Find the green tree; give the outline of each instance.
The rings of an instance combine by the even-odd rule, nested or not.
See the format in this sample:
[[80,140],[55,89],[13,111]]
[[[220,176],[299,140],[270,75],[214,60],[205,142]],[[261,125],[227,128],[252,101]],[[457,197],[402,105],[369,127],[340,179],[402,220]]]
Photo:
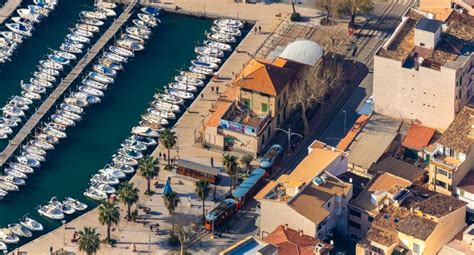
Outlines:
[[111,226],[113,225],[117,225],[119,223],[120,219],[120,212],[119,208],[116,203],[106,201],[99,205],[98,210],[99,208],[99,221],[102,225],[106,225],[107,229],[107,236],[106,240],[109,244],[111,240],[110,235]]
[[87,255],[91,255],[96,253],[99,250],[100,246],[100,234],[96,232],[96,228],[88,227],[84,227],[83,229],[79,231],[78,246],[79,244],[79,251],[85,251]]
[[174,220],[175,215],[175,211],[177,207],[180,202],[180,198],[179,198],[177,193],[173,191],[169,193],[163,194],[163,197],[164,203],[172,219],[172,228],[173,232],[175,228],[175,222],[174,224],[175,218]]
[[205,221],[205,201],[209,195],[210,191],[210,189],[208,181],[204,180],[200,180],[195,182],[195,191],[200,199],[202,200],[202,207],[203,217],[203,221]]
[[171,169],[171,161],[170,150],[176,145],[177,141],[177,137],[175,132],[168,128],[167,128],[160,133],[160,143],[166,148],[168,152],[167,163],[167,168],[170,169]]
[[251,163],[254,159],[253,155],[249,154],[246,154],[240,157],[240,162],[247,171],[247,175],[250,170],[251,168]]
[[119,200],[127,206],[127,219],[130,220],[131,218],[131,206],[139,201],[139,190],[131,183],[127,182],[120,184],[118,191],[118,196]]
[[355,20],[355,17],[358,15],[366,14],[374,10],[374,3],[370,0],[340,0],[337,7],[337,12],[341,15],[349,15],[351,18],[351,24],[354,24]]
[[147,189],[144,194],[150,194],[150,183],[153,178],[158,176],[159,172],[159,164],[157,159],[150,156],[146,156],[141,159],[140,158],[138,169],[139,174],[147,180]]
[[223,164],[225,168],[225,172],[229,175],[231,183],[230,184],[230,192],[232,195],[232,191],[234,184],[234,180],[237,173],[238,168],[235,156],[229,154],[225,154],[223,158]]

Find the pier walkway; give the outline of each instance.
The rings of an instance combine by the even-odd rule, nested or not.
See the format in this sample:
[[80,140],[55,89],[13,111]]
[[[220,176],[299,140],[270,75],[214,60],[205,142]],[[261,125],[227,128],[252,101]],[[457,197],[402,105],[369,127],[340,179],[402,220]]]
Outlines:
[[43,103],[38,107],[36,112],[33,114],[10,142],[6,148],[0,153],[0,166],[3,166],[36,126],[50,109],[70,86],[74,81],[91,62],[109,41],[127,21],[132,14],[132,11],[138,1],[131,1],[120,16],[116,19],[108,29],[98,40],[82,59],[81,59],[71,71],[61,82]]
[[1,7],[0,12],[0,24],[3,24],[5,20],[7,20],[18,7],[22,2],[22,0],[9,0]]

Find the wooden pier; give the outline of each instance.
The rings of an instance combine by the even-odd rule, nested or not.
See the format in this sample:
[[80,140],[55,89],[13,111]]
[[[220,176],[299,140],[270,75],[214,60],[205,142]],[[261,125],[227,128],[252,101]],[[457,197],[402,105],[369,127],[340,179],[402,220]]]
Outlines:
[[37,125],[48,111],[54,106],[57,101],[70,86],[80,75],[83,71],[86,68],[102,49],[114,36],[119,30],[128,20],[132,14],[137,1],[133,1],[125,8],[123,12],[113,23],[86,54],[76,65],[71,71],[61,82],[42,104],[38,107],[35,113],[33,114],[10,142],[6,148],[0,153],[0,166],[4,165]]
[[0,9],[0,24],[3,24],[5,20],[7,20],[15,11],[22,2],[22,0],[8,0]]

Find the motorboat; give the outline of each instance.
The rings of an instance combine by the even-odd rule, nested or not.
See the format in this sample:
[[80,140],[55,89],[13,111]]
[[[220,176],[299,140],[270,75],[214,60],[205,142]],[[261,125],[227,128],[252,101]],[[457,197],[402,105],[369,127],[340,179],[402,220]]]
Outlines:
[[232,50],[232,46],[228,44],[223,43],[210,40],[206,40],[205,42],[204,40],[204,45],[211,48],[215,48],[220,50],[223,51],[230,51]]
[[143,27],[148,28],[148,24],[142,20],[138,19],[135,19],[132,21],[134,25],[140,28],[141,27]]
[[46,67],[44,68],[49,68],[61,71],[63,70],[63,65],[55,61],[51,60],[47,59],[49,60],[42,60],[39,62],[41,66]]
[[44,162],[46,160],[45,157],[39,155],[33,154],[31,154],[27,152],[23,151],[21,154],[22,156],[36,160],[39,162]]
[[114,164],[110,165],[110,168],[118,169],[119,170],[126,174],[130,174],[135,172],[135,170],[133,166],[129,165],[122,164],[116,163],[112,163]]
[[103,97],[104,95],[104,93],[100,90],[84,85],[80,86],[79,85],[79,90],[90,95],[99,97]]
[[77,58],[77,56],[71,53],[62,51],[56,51],[55,49],[54,54],[56,55],[63,58],[71,60],[76,60]]
[[[21,88],[26,91],[32,92],[40,94],[44,94],[46,92],[46,88],[41,86],[37,86],[29,83],[23,83],[22,85],[21,83]],[[52,70],[54,69],[49,69]]]
[[5,168],[4,172],[8,175],[11,176],[12,176],[16,178],[27,179],[27,175],[26,174],[21,172],[17,170],[15,170],[11,168]]
[[192,65],[193,65],[197,67],[209,69],[218,69],[219,67],[220,66],[215,63],[211,62],[206,62],[197,60],[193,60],[191,61]]
[[2,31],[0,34],[4,37],[14,42],[21,44],[23,41],[25,37],[19,34],[9,31]]
[[13,233],[18,236],[25,237],[32,237],[32,232],[27,228],[18,223],[10,223],[12,224],[8,224],[8,227],[12,232]]
[[108,17],[113,17],[117,15],[115,11],[111,9],[99,7],[96,10],[96,12],[102,13],[106,15]]
[[56,137],[52,136],[42,133],[39,134],[34,137],[39,140],[41,140],[53,145],[57,144],[59,141],[60,140]]
[[195,48],[195,52],[199,54],[199,55],[203,55],[217,57],[223,57],[224,55],[223,51],[217,48],[213,48],[205,46],[199,46]]
[[59,74],[60,74],[58,70],[49,68],[45,68],[40,66],[38,68],[40,72],[44,73],[48,75],[55,76],[59,76]]
[[123,148],[118,151],[118,153],[119,155],[124,157],[126,158],[130,158],[138,160],[139,159],[143,158],[143,154],[141,152],[131,149]]
[[81,36],[87,38],[91,38],[95,35],[92,32],[76,28],[75,29],[71,29],[71,31],[74,35]]
[[89,106],[89,104],[86,100],[79,98],[70,97],[66,97],[64,100],[64,102],[70,105],[72,105],[80,107],[85,107]]
[[[118,164],[122,164],[127,165],[134,166],[138,165],[138,161],[134,159],[130,158],[128,158],[121,156],[117,156],[113,158],[113,162],[117,163]],[[119,178],[119,177],[112,175],[113,176]]]
[[68,197],[65,197],[63,204],[65,204],[69,206],[75,210],[78,211],[83,211],[87,209],[88,207],[87,205],[83,203],[76,199]]
[[71,112],[78,114],[82,114],[83,112],[83,108],[79,106],[73,104],[69,104],[65,102],[64,102],[60,104],[60,108],[68,111]]
[[8,182],[0,181],[0,189],[10,192],[13,191],[18,191],[19,189],[20,188],[16,185]]
[[75,124],[76,123],[72,120],[58,114],[53,114],[51,117],[52,120],[57,123],[62,125],[69,126],[74,126]]
[[60,46],[60,50],[71,53],[76,54],[82,54],[83,52],[81,48],[77,47],[74,46],[74,44],[64,43]]
[[236,36],[241,36],[241,32],[239,28],[223,26],[218,26],[214,25],[211,27],[211,31],[215,33],[221,34],[225,34],[230,35],[235,37]]
[[194,66],[190,66],[189,69],[191,72],[207,75],[209,76],[214,74],[214,70],[212,69],[207,68],[203,67]]
[[234,43],[236,42],[236,38],[233,36],[228,34],[218,33],[208,33],[207,36],[208,39],[223,43]]
[[59,207],[50,205],[46,205],[42,206],[39,206],[37,210],[39,214],[45,217],[55,220],[60,220],[64,219],[64,214],[62,210]]
[[186,76],[190,78],[193,78],[202,80],[206,79],[206,75],[196,73],[189,71],[180,71],[180,75]]
[[18,126],[18,122],[15,119],[19,117],[6,117],[2,116],[1,118],[0,116],[0,126],[7,127],[14,127]]
[[42,15],[46,17],[49,16],[50,10],[46,8],[41,7],[43,6],[33,5],[28,5],[27,7],[30,11],[31,13],[38,14]]
[[123,63],[127,62],[127,58],[120,55],[118,55],[114,53],[110,52],[106,52],[105,54],[104,52],[104,57],[108,58],[115,62],[119,63]]
[[60,109],[62,110],[58,110],[56,113],[62,116],[72,120],[75,121],[81,121],[82,119],[81,115],[72,112],[66,111],[68,110]]
[[41,99],[41,95],[33,92],[26,91],[22,91],[21,94],[23,97],[33,100],[37,100]]
[[29,106],[25,104],[18,103],[16,102],[11,101],[6,104],[8,105],[18,109],[25,111],[29,110]]
[[111,176],[105,173],[99,173],[101,174],[96,174],[91,178],[91,182],[96,183],[102,183],[110,185],[117,185],[121,182],[118,179],[118,178]]
[[28,152],[29,153],[38,155],[43,156],[45,156],[47,154],[46,150],[43,149],[37,146],[30,144],[31,145],[26,145],[22,147],[24,151]]
[[72,33],[73,34],[69,34],[65,37],[68,39],[72,40],[72,41],[84,44],[86,44],[90,43],[90,39],[86,37],[85,37]]
[[10,183],[17,186],[22,186],[26,185],[26,181],[24,179],[15,177],[10,175],[5,175],[7,176],[0,176],[0,180],[4,181],[2,182]]
[[115,46],[110,46],[109,49],[112,52],[118,55],[125,57],[134,57],[134,53],[131,51],[121,47]]
[[141,151],[145,151],[148,147],[143,143],[139,141],[127,139],[120,145],[124,148],[129,148],[135,150]]
[[133,141],[138,141],[148,146],[155,146],[157,143],[155,139],[150,137],[138,135],[133,134],[130,138]]
[[142,122],[146,125],[150,124],[155,126],[157,125],[161,126],[165,126],[169,124],[168,120],[165,119],[153,114],[145,113],[147,114],[143,114],[141,117],[144,122]]
[[101,102],[101,100],[99,97],[91,95],[81,91],[76,91],[78,92],[73,92],[71,95],[76,98],[87,101],[88,104],[96,104]]
[[214,24],[221,27],[242,28],[244,24],[243,23],[242,21],[234,19],[217,19],[213,21]]
[[142,28],[136,27],[137,26],[126,27],[126,32],[130,35],[134,37],[137,37],[141,39],[149,39],[151,32]]
[[154,130],[149,127],[145,127],[137,126],[132,128],[132,134],[138,135],[140,136],[151,137],[155,138],[159,137],[159,133],[158,132]]
[[101,64],[95,64],[92,69],[97,72],[104,75],[111,77],[115,77],[117,75],[117,71],[111,68]]
[[95,33],[95,32],[99,32],[100,30],[98,26],[82,23],[77,23],[75,26],[75,28]]
[[122,179],[126,177],[126,176],[121,170],[114,168],[106,167],[106,168],[99,170],[99,173],[107,174],[108,175],[118,179]]
[[115,62],[111,59],[105,57],[100,59],[99,59],[98,63],[110,68],[116,71],[122,70],[123,68],[121,64],[117,62]]
[[45,124],[45,127],[51,128],[57,130],[57,131],[66,132],[67,128],[68,127],[54,122],[49,122]]
[[37,23],[41,22],[41,20],[45,17],[41,14],[37,13],[32,13],[31,10],[30,10],[26,8],[20,8],[16,10],[16,11],[19,16],[23,18],[31,21]]
[[88,19],[94,19],[103,20],[107,19],[107,15],[105,13],[96,11],[84,11],[80,13],[82,16]]
[[198,55],[196,58],[197,60],[201,62],[210,63],[221,64],[222,61],[221,58],[213,57],[212,56]]
[[15,23],[23,24],[25,26],[29,26],[33,24],[33,22],[31,20],[16,16],[17,17],[12,17],[11,20]]
[[9,137],[7,136],[13,133],[13,131],[11,127],[4,126],[0,126],[0,137],[1,139],[5,139]]
[[80,22],[88,25],[91,25],[99,27],[105,24],[104,23],[102,20],[101,20],[93,18],[83,18],[85,19],[81,19]]
[[49,54],[48,57],[48,59],[52,60],[62,65],[66,65],[70,64],[70,59],[69,59],[59,56],[55,54]]
[[13,163],[10,164],[11,167],[15,169],[12,164],[16,164],[17,167],[21,167],[16,170],[24,169],[28,169],[24,167],[35,168],[36,168],[40,166],[40,162],[38,160],[31,158],[30,158],[23,156],[15,156],[16,159],[19,164]]
[[120,39],[126,40],[130,40],[140,44],[143,45],[145,44],[145,40],[141,38],[134,36],[131,35],[127,33],[124,33],[120,35]]
[[149,6],[145,6],[140,9],[140,11],[144,13],[155,17],[159,15],[161,10],[160,8],[151,7]]
[[20,104],[29,105],[33,103],[33,101],[29,99],[19,96],[16,95],[11,98],[12,103],[13,102],[15,102]]
[[41,224],[32,218],[25,215],[19,221],[20,224],[25,227],[33,231],[43,231],[43,227],[42,224]]
[[117,40],[116,43],[117,45],[125,49],[127,49],[133,51],[140,51],[144,49],[144,46],[141,44],[137,42],[132,40],[120,39],[121,40]]
[[176,119],[176,116],[173,112],[169,111],[164,111],[154,108],[148,108],[147,111],[150,114],[155,115],[161,118],[169,120]]
[[96,81],[89,78],[85,78],[82,82],[82,84],[86,85],[93,88],[100,90],[105,90],[109,87],[107,86],[109,85],[101,83]]
[[21,35],[31,37],[32,35],[32,26],[26,26],[20,23],[6,23],[6,27],[11,30],[11,31]]
[[[4,243],[0,241],[0,251],[5,251],[6,253],[7,249],[7,245]],[[4,196],[1,195],[3,193],[0,193],[0,201]]]
[[0,229],[0,240],[7,244],[15,244],[19,242],[19,237],[13,233],[12,232],[12,231],[7,228],[2,228],[4,229]]
[[101,74],[97,72],[89,72],[88,77],[92,78],[92,79],[102,83],[109,84],[114,83],[114,78]]
[[10,105],[7,105],[2,108],[4,115],[16,117],[21,117],[25,115],[25,113],[20,109],[14,107]]
[[[154,97],[157,101],[158,102],[163,102],[168,103],[174,105],[180,105],[184,104],[184,99],[172,96],[168,94],[162,93],[156,93],[154,96]],[[175,112],[179,112],[179,106],[178,106],[176,111],[174,110],[171,111]]]
[[54,10],[58,3],[58,0],[33,0],[33,2],[37,5],[42,6],[51,10]]
[[35,86],[38,86],[46,88],[52,88],[53,86],[52,82],[46,81],[47,80],[43,80],[36,78],[30,78],[30,83]]
[[188,85],[180,83],[173,82],[168,85],[169,88],[174,89],[185,91],[194,92],[198,91],[197,90],[196,86]]
[[97,190],[92,188],[89,188],[84,192],[84,196],[86,196],[92,199],[100,201],[105,200],[108,198],[108,197],[107,193],[100,191]]
[[[2,200],[8,193],[9,192],[0,189],[0,200]],[[2,250],[1,247],[2,247],[4,246],[1,246],[1,243],[0,245],[0,250]]]
[[173,96],[181,98],[186,100],[195,98],[194,97],[194,95],[192,93],[184,91],[172,89],[169,89],[168,93]]
[[153,16],[143,13],[139,13],[138,16],[138,18],[142,21],[148,26],[152,27],[156,27],[160,22],[159,19],[158,19]]
[[45,150],[45,151],[54,149],[54,145],[49,143],[45,141],[39,140],[32,140],[30,143],[31,145],[39,148]]
[[61,203],[59,207],[63,213],[67,215],[71,215],[75,213],[77,211],[68,204]]
[[67,136],[65,132],[61,131],[55,129],[50,127],[47,127],[43,129],[43,132],[48,135],[50,135],[56,137],[60,139],[66,138]]
[[33,74],[36,78],[44,80],[51,82],[55,82],[56,80],[57,79],[53,76],[42,72],[34,72]]
[[101,0],[95,2],[95,6],[101,8],[112,9],[116,8],[117,5],[114,3],[109,2],[105,2]]
[[96,184],[92,184],[91,188],[96,190],[100,192],[103,192],[107,194],[112,194],[116,192],[116,189],[113,187],[107,184],[101,183],[94,183]]

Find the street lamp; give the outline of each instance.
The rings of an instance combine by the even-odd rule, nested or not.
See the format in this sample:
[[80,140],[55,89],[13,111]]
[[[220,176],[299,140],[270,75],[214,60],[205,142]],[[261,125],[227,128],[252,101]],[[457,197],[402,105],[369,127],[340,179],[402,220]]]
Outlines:
[[294,135],[299,136],[297,137],[303,138],[303,136],[301,134],[293,132],[291,132],[291,127],[288,127],[288,130],[285,130],[280,128],[276,128],[275,130],[285,132],[283,133],[287,134],[288,142],[288,149],[292,148],[291,147],[291,137]]
[[297,13],[296,12],[295,8],[296,0],[289,0],[292,6],[293,12],[293,13]]
[[63,225],[63,246],[65,246],[65,242],[66,244],[65,240],[66,224],[65,226],[66,222],[66,220],[62,220],[61,222]]

